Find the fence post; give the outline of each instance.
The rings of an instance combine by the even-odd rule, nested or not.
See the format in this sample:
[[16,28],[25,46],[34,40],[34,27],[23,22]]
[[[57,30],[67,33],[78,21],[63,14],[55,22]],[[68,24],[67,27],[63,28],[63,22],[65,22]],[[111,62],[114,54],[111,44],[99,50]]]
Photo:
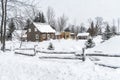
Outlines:
[[38,45],[34,45],[34,57],[36,54],[36,46]]
[[85,48],[82,48],[82,61],[85,61],[85,56],[86,58],[85,52]]

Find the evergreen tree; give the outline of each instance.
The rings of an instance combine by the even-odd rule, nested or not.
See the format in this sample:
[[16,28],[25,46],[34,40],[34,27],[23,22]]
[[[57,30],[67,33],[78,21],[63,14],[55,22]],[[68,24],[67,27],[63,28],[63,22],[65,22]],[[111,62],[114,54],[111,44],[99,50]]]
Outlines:
[[36,18],[32,21],[37,22],[46,23],[46,21],[44,15],[44,14],[39,12],[37,16],[34,17]]
[[39,11],[38,18],[38,22],[41,22],[42,20],[42,15]]
[[91,48],[95,46],[95,44],[92,38],[90,37],[86,42],[85,44],[86,48]]
[[11,20],[8,27],[9,27],[9,31],[7,35],[7,39],[12,39],[12,33],[13,33],[15,29],[15,25],[13,19],[11,19]]
[[90,27],[87,32],[89,32],[92,37],[96,35],[94,25],[93,21],[92,20]]
[[42,21],[42,17],[40,12],[39,11],[38,15],[36,15],[34,20],[32,21],[37,22],[41,22]]
[[38,16],[35,16],[34,20],[32,21],[37,22],[38,22]]
[[41,23],[46,23],[46,22],[43,12],[41,15]]
[[86,28],[83,26],[81,26],[79,30],[80,33],[82,33],[86,31]]
[[114,36],[117,32],[116,31],[116,27],[114,26],[112,26],[111,31]]
[[27,30],[30,26],[31,23],[30,19],[27,19],[26,23],[26,27],[25,25],[24,30]]
[[54,47],[52,43],[50,41],[48,48],[48,50],[54,50]]
[[112,34],[110,28],[111,27],[107,24],[105,31],[103,34],[102,39],[105,40],[109,40],[107,39],[111,38]]

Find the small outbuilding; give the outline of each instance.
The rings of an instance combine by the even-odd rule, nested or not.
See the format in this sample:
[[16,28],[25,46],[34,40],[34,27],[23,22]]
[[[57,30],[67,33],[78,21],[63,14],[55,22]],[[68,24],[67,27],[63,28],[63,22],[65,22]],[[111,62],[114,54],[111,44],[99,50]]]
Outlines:
[[89,35],[90,37],[89,33],[78,33],[77,35],[77,39],[88,39]]

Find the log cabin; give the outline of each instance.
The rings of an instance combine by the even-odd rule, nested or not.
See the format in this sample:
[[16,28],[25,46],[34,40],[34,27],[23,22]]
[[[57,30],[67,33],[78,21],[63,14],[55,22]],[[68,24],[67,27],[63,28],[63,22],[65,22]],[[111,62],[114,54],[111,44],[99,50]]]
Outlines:
[[27,34],[27,41],[32,41],[33,42],[37,41],[40,42],[45,40],[54,39],[55,39],[55,33],[56,31],[49,25],[45,23],[33,22],[29,27],[26,34]]

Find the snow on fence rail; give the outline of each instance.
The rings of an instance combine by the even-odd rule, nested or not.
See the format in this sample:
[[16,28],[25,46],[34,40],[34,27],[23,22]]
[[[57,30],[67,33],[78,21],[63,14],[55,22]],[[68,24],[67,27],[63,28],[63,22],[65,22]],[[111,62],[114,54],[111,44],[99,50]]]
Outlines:
[[77,60],[82,60],[82,58],[78,57],[38,57],[41,59],[69,59],[74,60],[79,59]]
[[19,54],[29,56],[36,56],[33,54],[28,54],[20,52],[15,52],[15,54]]
[[36,50],[36,52],[40,53],[51,54],[75,54],[77,52],[58,52],[52,51],[54,52],[50,51],[51,52],[47,51],[40,51]]
[[17,48],[14,50],[34,50],[34,48]]
[[100,66],[107,67],[115,69],[120,68],[120,67],[117,67],[108,65],[96,63],[95,64]]
[[101,56],[105,57],[103,56],[108,57],[120,57],[120,55],[116,55],[104,54],[86,54],[86,56]]
[[18,54],[30,56],[35,56],[36,54],[35,48],[16,48],[15,50],[15,54]]

